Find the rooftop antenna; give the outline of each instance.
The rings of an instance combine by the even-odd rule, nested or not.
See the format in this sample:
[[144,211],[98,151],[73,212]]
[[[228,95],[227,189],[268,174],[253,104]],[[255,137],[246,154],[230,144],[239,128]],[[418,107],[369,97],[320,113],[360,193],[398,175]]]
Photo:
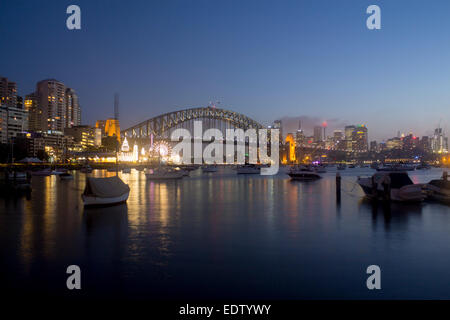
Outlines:
[[115,120],[119,120],[119,94],[117,93],[115,93],[114,98],[114,118]]

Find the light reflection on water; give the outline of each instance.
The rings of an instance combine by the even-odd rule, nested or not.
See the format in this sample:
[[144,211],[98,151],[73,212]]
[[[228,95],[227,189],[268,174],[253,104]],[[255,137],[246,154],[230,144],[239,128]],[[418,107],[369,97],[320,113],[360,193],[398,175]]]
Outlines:
[[[428,298],[450,298],[450,292],[444,284],[449,282],[450,207],[434,203],[375,205],[362,197],[362,191],[355,184],[356,176],[372,174],[370,169],[349,169],[343,172],[343,193],[340,205],[336,205],[334,171],[327,173],[321,181],[303,183],[292,181],[283,172],[274,177],[252,176],[238,176],[229,168],[214,174],[202,174],[199,169],[180,181],[154,182],[146,181],[144,173],[132,170],[131,174],[119,174],[131,187],[130,196],[126,204],[106,208],[84,209],[80,196],[85,184],[85,174],[77,172],[73,181],[60,181],[58,177],[33,177],[33,190],[31,198],[0,198],[0,241],[3,284],[17,294],[43,292],[50,294],[67,295],[65,288],[65,268],[71,264],[79,264],[83,270],[84,296],[89,297],[212,298]],[[365,289],[365,268],[370,264],[380,264],[383,272],[383,293],[373,293]],[[415,182],[426,182],[442,175],[441,169],[410,173]],[[116,173],[95,170],[93,176],[110,176]]]

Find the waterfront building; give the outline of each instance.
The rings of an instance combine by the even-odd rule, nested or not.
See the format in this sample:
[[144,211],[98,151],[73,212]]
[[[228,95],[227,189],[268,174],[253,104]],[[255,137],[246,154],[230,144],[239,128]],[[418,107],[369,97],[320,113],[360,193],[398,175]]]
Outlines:
[[5,104],[0,106],[0,143],[8,143],[10,140],[28,129],[28,113],[25,109],[18,108],[14,105],[15,106],[9,106]]
[[101,146],[101,139],[102,137],[101,133],[101,129],[86,125],[82,125],[78,126],[74,126],[69,128],[64,128],[64,134],[70,136],[74,138],[75,143],[79,143],[83,149],[91,147],[97,147]]
[[0,105],[5,105],[9,107],[17,107],[17,86],[15,82],[12,82],[7,79],[9,78],[4,77],[0,77]]
[[38,131],[52,133],[63,133],[65,128],[69,128],[73,126],[77,126],[81,124],[81,109],[79,105],[78,97],[73,89],[66,87],[64,83],[54,79],[45,79],[37,83],[35,92],[26,96],[26,101],[25,105],[31,109],[33,114],[31,116],[33,130]]

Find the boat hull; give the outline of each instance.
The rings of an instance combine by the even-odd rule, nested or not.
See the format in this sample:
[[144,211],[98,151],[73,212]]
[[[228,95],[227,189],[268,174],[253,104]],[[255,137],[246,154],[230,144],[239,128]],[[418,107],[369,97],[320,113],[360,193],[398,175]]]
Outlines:
[[317,180],[323,178],[319,175],[314,173],[302,172],[298,173],[288,173],[288,174],[293,180],[310,181]]
[[103,198],[87,195],[82,194],[82,199],[85,207],[107,206],[114,205],[126,202],[129,196],[129,191],[118,197],[113,197]]
[[146,179],[149,180],[157,181],[168,180],[178,180],[182,178],[183,178],[183,173],[179,172],[173,172],[175,173],[155,174],[146,174]]

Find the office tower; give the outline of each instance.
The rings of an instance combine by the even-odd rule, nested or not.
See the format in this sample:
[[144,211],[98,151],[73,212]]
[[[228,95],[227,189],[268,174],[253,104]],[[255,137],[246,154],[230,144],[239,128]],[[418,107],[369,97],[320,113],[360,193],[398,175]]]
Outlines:
[[283,139],[282,125],[282,121],[280,120],[275,120],[273,124],[273,129],[278,129],[279,131],[279,140],[280,144],[282,144],[284,140]]
[[445,137],[444,132],[442,128],[436,128],[433,137],[432,136],[431,146],[433,153],[444,153],[448,152],[448,139]]
[[297,146],[301,146],[304,145],[305,141],[305,136],[303,130],[301,128],[301,121],[299,121],[299,127],[296,133],[296,142]]
[[353,125],[348,125],[350,126],[346,126],[344,130],[345,134],[345,139],[348,140],[352,140],[353,135],[353,131],[357,128]]
[[66,110],[67,114],[66,119],[66,123],[65,127],[80,126],[81,124],[81,109],[78,102],[78,97],[74,90],[70,88],[66,88]]
[[373,152],[377,152],[378,150],[378,146],[377,141],[371,141],[370,144],[370,151]]
[[15,137],[19,134],[27,130],[28,126],[28,113],[25,109],[18,108],[15,106],[9,106],[5,104],[0,106],[0,143],[10,143],[11,139]]
[[76,126],[81,124],[81,109],[79,105],[78,97],[73,89],[67,87],[61,82],[54,79],[45,79],[37,83],[35,92],[26,96],[25,108],[29,108],[30,112],[31,126],[32,130],[46,132],[62,133],[65,128]]
[[323,130],[321,126],[318,126],[314,127],[314,135],[313,133],[314,138],[314,142],[321,142],[323,141],[322,136],[322,130]]
[[353,149],[353,151],[362,152],[367,152],[368,150],[368,130],[366,126],[364,125],[359,125],[355,127],[355,128],[352,135]]
[[17,87],[15,82],[8,81],[8,78],[4,77],[0,77],[0,105],[5,105],[9,107],[17,107]]
[[24,108],[28,113],[28,130],[33,131],[39,131],[40,126],[39,126],[41,115],[42,117],[42,113],[43,112],[38,109],[38,97],[33,93],[25,96],[24,104]]

